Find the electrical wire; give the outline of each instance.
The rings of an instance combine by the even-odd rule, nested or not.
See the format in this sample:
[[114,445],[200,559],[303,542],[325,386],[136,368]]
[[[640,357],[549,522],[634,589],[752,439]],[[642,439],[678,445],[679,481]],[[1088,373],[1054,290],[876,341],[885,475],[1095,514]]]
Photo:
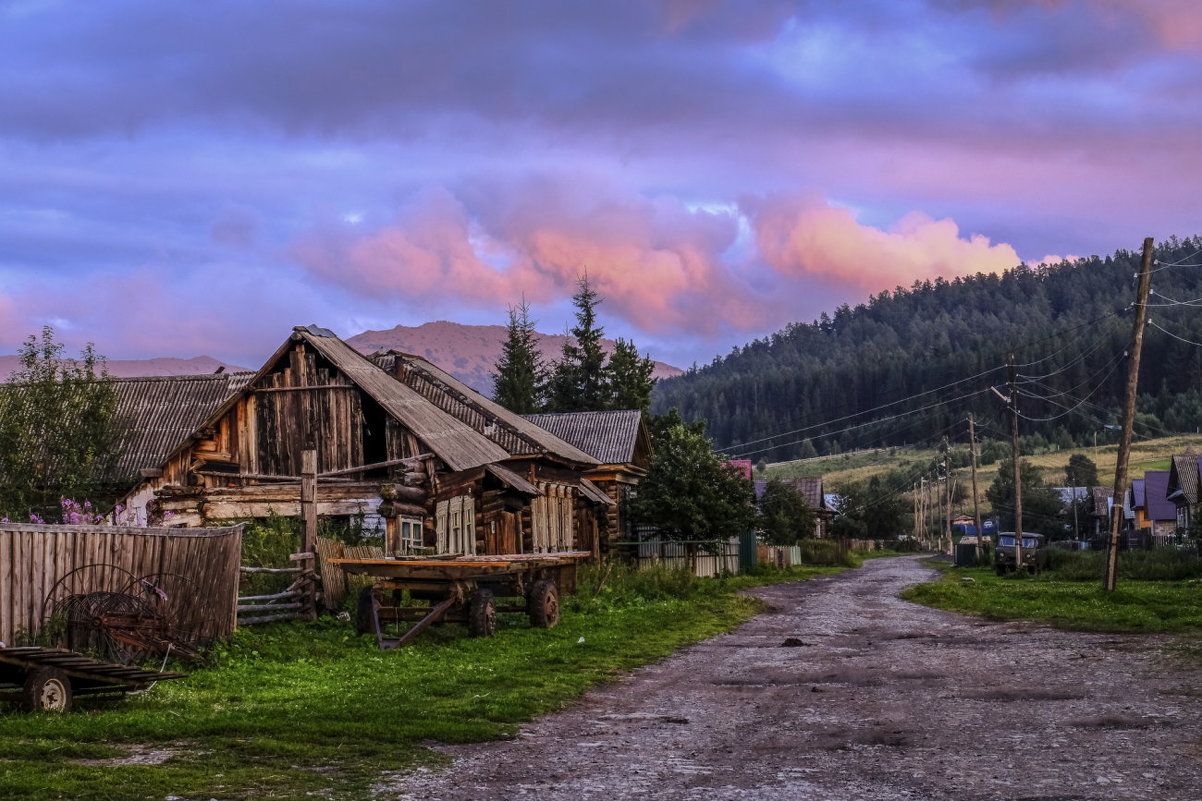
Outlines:
[[1148,319],[1147,325],[1151,326],[1171,337],[1187,344],[1198,347],[1202,347],[1202,343],[1187,339],[1165,329],[1153,321]]

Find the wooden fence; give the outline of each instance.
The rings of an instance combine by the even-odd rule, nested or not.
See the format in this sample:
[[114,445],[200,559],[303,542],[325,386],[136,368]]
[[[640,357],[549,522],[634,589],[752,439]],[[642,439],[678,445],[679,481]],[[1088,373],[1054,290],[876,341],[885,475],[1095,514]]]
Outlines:
[[198,643],[230,636],[234,628],[242,526],[200,529],[16,524],[0,522],[0,640],[10,645],[34,640],[42,625],[44,601],[58,582],[71,574],[76,592],[122,591],[120,587],[88,585],[113,582],[113,576],[147,579],[156,587],[171,586],[172,621],[176,628],[187,631]]
[[727,573],[736,574],[740,572],[739,543],[738,537],[723,541],[705,542],[691,542],[664,540],[649,540],[633,543],[633,548],[638,567],[642,568],[652,565],[662,565],[669,568],[687,568],[700,577],[708,577]]
[[350,546],[341,542],[318,536],[316,549],[321,579],[323,604],[329,610],[338,610],[343,606],[348,588],[347,576],[341,567],[328,563],[330,558],[383,559],[383,551],[381,547],[372,545]]

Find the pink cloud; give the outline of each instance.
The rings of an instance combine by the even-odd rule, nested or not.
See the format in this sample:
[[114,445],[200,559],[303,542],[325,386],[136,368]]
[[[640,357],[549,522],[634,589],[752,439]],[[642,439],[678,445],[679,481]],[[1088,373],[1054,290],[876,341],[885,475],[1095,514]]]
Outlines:
[[690,210],[676,200],[655,201],[620,191],[588,177],[575,175],[480,183],[463,191],[474,208],[444,190],[426,191],[406,205],[395,224],[357,237],[346,227],[305,238],[291,252],[312,275],[362,294],[394,293],[400,300],[456,301],[485,308],[498,308],[524,298],[533,303],[559,300],[573,293],[578,277],[586,272],[607,308],[646,332],[688,331],[709,332],[722,324],[750,331],[762,322],[747,289],[733,280],[721,256],[738,234],[733,212]]
[[989,238],[978,234],[962,237],[956,223],[950,219],[935,220],[920,212],[910,212],[887,231],[860,224],[851,211],[829,205],[817,199],[780,195],[766,200],[746,202],[760,254],[774,269],[792,277],[823,276],[873,292],[928,279],[1004,271],[1022,261],[1010,244],[991,244]]
[[293,248],[292,255],[312,273],[331,282],[365,293],[394,293],[403,298],[444,298],[454,294],[475,305],[511,302],[515,299],[504,271],[487,263],[477,249],[503,257],[500,243],[473,242],[473,232],[467,212],[460,202],[442,189],[424,193],[404,207],[395,224],[358,237],[353,229],[332,229],[307,237]]
[[989,6],[1001,12],[1034,5],[1057,9],[1067,6],[1082,5],[1095,11],[1111,27],[1125,27],[1128,21],[1133,18],[1151,32],[1161,44],[1172,48],[1183,49],[1202,43],[1202,7],[1194,0],[1087,0],[1083,3],[1077,3],[1072,0],[986,0]]

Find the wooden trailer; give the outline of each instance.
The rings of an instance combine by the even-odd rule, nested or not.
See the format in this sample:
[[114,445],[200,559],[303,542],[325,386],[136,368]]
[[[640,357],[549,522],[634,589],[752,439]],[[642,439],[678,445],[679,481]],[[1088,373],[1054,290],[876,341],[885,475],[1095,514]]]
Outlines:
[[[411,641],[425,628],[436,622],[465,623],[473,636],[490,636],[496,632],[498,612],[526,612],[535,627],[550,628],[559,622],[559,594],[575,592],[577,563],[591,556],[589,551],[555,553],[370,559],[336,558],[329,561],[349,573],[373,576],[377,581],[362,591],[358,604],[357,627],[361,633],[374,633],[382,649],[396,648]],[[388,636],[389,627],[404,622],[416,623],[399,636]],[[405,599],[429,602],[429,606],[404,605]]]
[[36,646],[22,647],[4,647],[0,644],[0,700],[14,701],[31,711],[68,711],[74,696],[123,693],[141,690],[159,680],[183,678],[184,674],[151,670],[98,660],[71,650]]

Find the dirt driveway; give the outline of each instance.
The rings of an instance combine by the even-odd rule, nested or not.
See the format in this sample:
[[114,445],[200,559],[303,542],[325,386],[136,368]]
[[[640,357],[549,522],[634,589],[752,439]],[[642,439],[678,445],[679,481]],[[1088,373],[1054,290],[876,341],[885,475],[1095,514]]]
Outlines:
[[933,575],[913,558],[871,560],[861,569],[831,577],[755,590],[773,609],[728,634],[709,640],[589,694],[577,706],[527,725],[515,741],[440,749],[456,758],[449,771],[419,773],[379,788],[379,798],[433,799],[957,799],[1109,799],[1197,801],[1202,795],[1202,670],[1173,656],[1167,639],[1067,633],[1027,624],[990,623],[905,603],[896,597],[901,588]]

